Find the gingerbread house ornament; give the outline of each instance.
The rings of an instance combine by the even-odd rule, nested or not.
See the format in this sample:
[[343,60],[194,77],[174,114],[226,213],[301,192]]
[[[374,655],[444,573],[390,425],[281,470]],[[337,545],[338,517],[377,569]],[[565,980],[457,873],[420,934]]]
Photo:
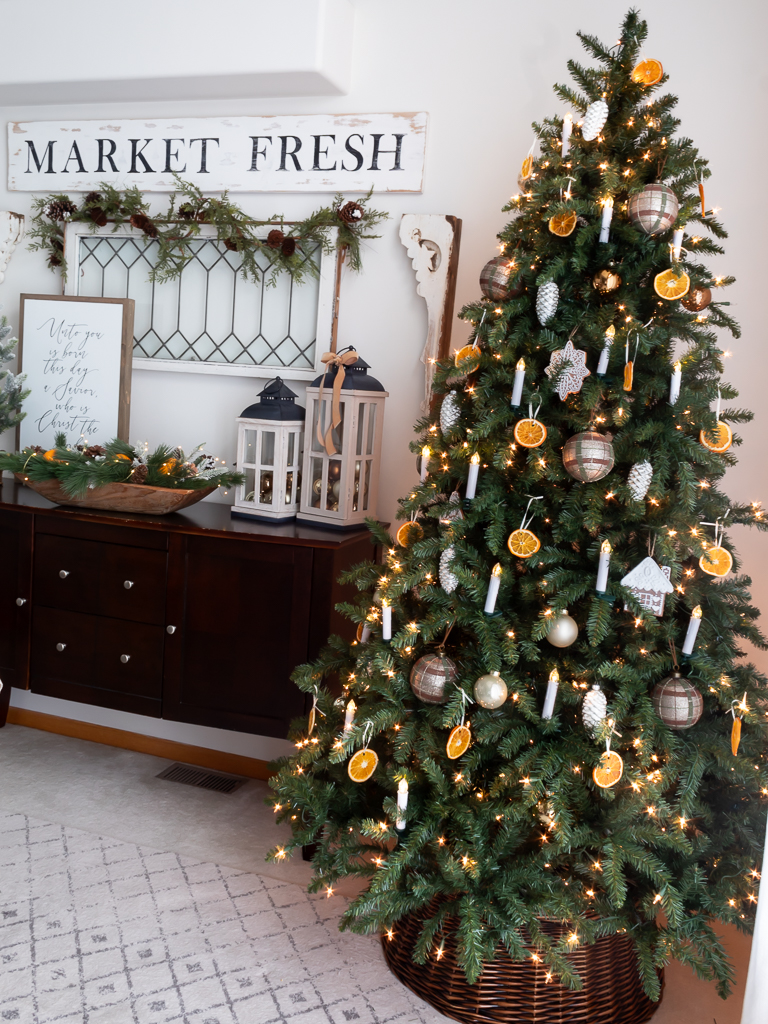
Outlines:
[[[621,580],[621,584],[629,588],[642,607],[647,609],[658,617],[663,616],[666,594],[671,593],[674,588],[670,581],[670,566],[658,566],[653,558],[649,556],[644,559]],[[631,610],[625,603],[624,610]]]

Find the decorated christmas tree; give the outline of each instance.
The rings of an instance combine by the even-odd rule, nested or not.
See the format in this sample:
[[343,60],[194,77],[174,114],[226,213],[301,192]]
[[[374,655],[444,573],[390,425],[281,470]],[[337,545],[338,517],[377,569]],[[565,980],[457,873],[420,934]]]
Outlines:
[[[720,486],[740,439],[731,430],[751,414],[731,406],[737,392],[723,377],[723,335],[740,335],[720,295],[733,278],[713,275],[724,230],[705,200],[708,163],[679,129],[662,66],[642,53],[647,26],[630,11],[614,48],[580,34],[593,66],[568,63],[574,85],[554,88],[571,112],[534,124],[535,144],[525,161],[497,256],[483,269],[482,298],[461,312],[473,325],[473,341],[436,369],[434,413],[417,425],[421,481],[402,502],[396,537],[372,522],[383,564],[362,564],[347,574],[360,596],[342,609],[358,628],[355,642],[333,637],[316,662],[296,670],[295,683],[312,698],[312,713],[295,727],[296,750],[272,780],[274,811],[292,826],[292,840],[271,855],[279,861],[299,846],[314,846],[312,889],[332,892],[337,879],[353,874],[369,880],[342,918],[353,931],[386,931],[396,944],[399,919],[416,914],[424,921],[413,959],[424,964],[439,959],[449,926],[470,983],[496,958],[535,959],[552,979],[574,989],[582,982],[567,954],[606,935],[630,935],[647,995],[659,998],[659,968],[675,957],[727,994],[733,973],[713,925],[719,921],[752,927],[768,783],[759,692],[767,681],[742,659],[741,643],[765,647],[728,529],[736,523],[766,528],[761,508],[730,502]],[[555,937],[541,924],[552,919],[568,925]]]
[[2,368],[3,364],[9,362],[13,357],[18,340],[10,337],[12,330],[5,316],[0,316],[0,433],[18,424],[25,414],[20,412],[20,406],[30,392],[24,390],[24,376],[15,374]]

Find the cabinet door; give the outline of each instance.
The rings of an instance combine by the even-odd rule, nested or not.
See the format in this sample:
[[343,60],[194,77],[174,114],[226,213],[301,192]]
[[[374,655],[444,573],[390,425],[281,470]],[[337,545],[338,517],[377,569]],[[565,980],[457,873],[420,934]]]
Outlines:
[[10,686],[26,688],[28,683],[29,636],[31,600],[31,561],[33,516],[27,513],[1,510],[0,515],[0,542],[2,546],[2,555],[0,559],[0,678],[4,685],[4,691],[0,696],[0,709],[10,696]]
[[313,550],[288,546],[176,535],[172,537],[169,564],[168,619],[170,635],[166,636],[163,718],[284,738],[291,719],[304,712],[304,696],[289,678],[294,667],[307,659]]

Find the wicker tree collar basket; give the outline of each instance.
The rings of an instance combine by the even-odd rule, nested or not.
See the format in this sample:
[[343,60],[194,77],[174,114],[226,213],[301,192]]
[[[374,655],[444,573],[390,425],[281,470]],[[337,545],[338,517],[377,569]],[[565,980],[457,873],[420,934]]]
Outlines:
[[[440,1012],[465,1024],[639,1024],[648,1020],[660,1006],[644,993],[637,967],[637,957],[632,940],[620,935],[599,938],[593,945],[580,946],[566,955],[584,982],[581,991],[568,990],[554,979],[547,981],[547,967],[530,959],[514,962],[501,946],[494,960],[486,965],[477,984],[469,985],[459,962],[454,918],[446,918],[446,926],[440,936],[441,952],[439,959],[433,954],[424,965],[414,963],[412,956],[423,922],[434,914],[436,906],[402,917],[392,929],[392,938],[382,937],[383,952],[390,968],[400,981]],[[565,926],[547,921],[545,929],[555,941],[565,932]]]

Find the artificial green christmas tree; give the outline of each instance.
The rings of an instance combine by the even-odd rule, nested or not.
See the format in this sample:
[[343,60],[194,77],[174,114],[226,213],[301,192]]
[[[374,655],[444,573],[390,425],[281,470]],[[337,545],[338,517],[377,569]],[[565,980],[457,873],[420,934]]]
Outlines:
[[[555,87],[576,115],[535,124],[540,155],[526,160],[498,256],[483,273],[484,298],[461,312],[474,326],[474,341],[436,371],[434,414],[420,423],[412,449],[428,462],[420,484],[402,503],[399,544],[373,523],[384,564],[362,564],[348,575],[361,595],[342,609],[359,628],[355,643],[333,637],[316,662],[296,670],[295,681],[313,699],[313,713],[295,731],[297,751],[272,780],[274,810],[294,828],[292,841],[272,854],[278,861],[299,845],[316,844],[313,888],[332,890],[336,880],[351,873],[371,880],[342,918],[353,931],[398,930],[398,919],[419,912],[426,920],[414,958],[424,964],[439,957],[446,928],[453,927],[466,977],[473,983],[493,959],[540,957],[548,975],[575,989],[582,983],[566,954],[605,935],[630,935],[647,995],[659,998],[659,968],[675,957],[727,994],[733,974],[712,922],[752,926],[768,783],[760,692],[766,680],[741,659],[741,640],[766,647],[726,529],[736,523],[766,528],[761,508],[730,503],[719,484],[733,457],[730,425],[750,420],[749,412],[719,406],[738,396],[723,374],[722,333],[740,334],[718,292],[733,278],[715,277],[708,258],[719,256],[725,231],[703,200],[708,163],[678,130],[674,96],[657,92],[667,80],[657,62],[642,59],[647,25],[630,11],[614,48],[580,35],[596,67],[568,63],[576,87]],[[553,919],[569,925],[554,940],[541,923]]]
[[24,377],[2,369],[2,364],[10,361],[13,357],[18,340],[10,337],[12,330],[5,316],[0,316],[0,432],[15,426],[20,422],[24,414],[20,412],[20,406],[29,393],[24,388]]

